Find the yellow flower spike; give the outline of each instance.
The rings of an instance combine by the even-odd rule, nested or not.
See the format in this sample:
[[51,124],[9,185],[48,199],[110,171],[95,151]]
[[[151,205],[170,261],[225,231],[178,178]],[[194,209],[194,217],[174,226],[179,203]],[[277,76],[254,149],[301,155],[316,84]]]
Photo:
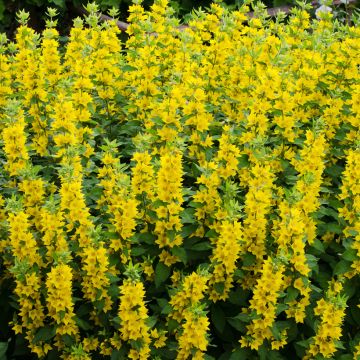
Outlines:
[[284,273],[285,269],[284,265],[277,265],[272,258],[268,258],[263,264],[261,272],[261,276],[258,280],[254,290],[252,299],[250,301],[250,310],[254,312],[257,316],[250,324],[246,326],[247,331],[245,336],[241,337],[240,344],[246,344],[251,348],[257,350],[263,343],[266,339],[272,341],[273,337],[270,329],[275,321],[276,318],[275,313],[277,301],[284,281]]
[[337,343],[340,339],[342,335],[342,324],[345,316],[346,300],[341,296],[342,286],[333,279],[329,284],[329,288],[325,295],[325,298],[322,298],[318,301],[314,311],[315,315],[320,316],[320,322],[316,329],[316,334],[310,340],[310,344],[305,355],[304,359],[310,359],[317,355],[321,355],[325,358],[331,358],[335,352],[338,345]]
[[47,307],[50,315],[57,325],[56,333],[62,335],[67,334],[76,338],[78,337],[78,333],[79,331],[75,321],[74,305],[72,301],[72,270],[70,266],[65,264],[60,264],[53,267],[49,273],[46,280],[47,294]]
[[[225,220],[221,225],[220,235],[216,242],[216,246],[210,259],[214,267],[209,282],[209,296],[211,300],[215,302],[219,300],[226,300],[228,297],[230,289],[233,287],[232,280],[233,275],[236,269],[236,263],[240,255],[242,235],[242,230],[239,222],[231,223]],[[219,284],[221,288],[219,292]]]
[[184,311],[193,304],[200,302],[205,296],[205,292],[207,291],[208,287],[207,283],[210,277],[205,273],[205,274],[193,272],[185,277],[182,283],[178,288],[177,292],[172,296],[169,302],[173,309],[173,312],[168,316],[180,322],[182,318]]
[[124,281],[120,288],[120,299],[119,312],[118,312],[121,324],[120,332],[122,340],[127,342],[136,341],[141,345],[136,349],[131,349],[129,356],[136,359],[142,358],[143,359],[148,359],[150,354],[150,330],[145,320],[148,318],[147,311],[144,301],[145,294],[144,285],[138,280],[129,279]]
[[[209,326],[209,321],[205,313],[194,310],[192,308],[185,310],[183,314],[185,322],[182,326],[182,332],[178,339],[179,348],[176,359],[180,360],[183,359],[183,360],[188,359],[189,356],[193,355],[192,358],[199,359],[203,359],[208,344],[207,333]],[[193,306],[195,306],[195,302]]]

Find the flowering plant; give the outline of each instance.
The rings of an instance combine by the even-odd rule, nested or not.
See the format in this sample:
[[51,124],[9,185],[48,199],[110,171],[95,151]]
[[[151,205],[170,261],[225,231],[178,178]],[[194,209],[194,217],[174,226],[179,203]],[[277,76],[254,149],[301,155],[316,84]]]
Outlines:
[[360,29],[334,21],[331,13],[320,12],[319,20],[311,20],[305,4],[293,10],[287,22],[280,13],[273,21],[259,5],[252,18],[247,18],[248,4],[232,12],[215,2],[207,11],[194,12],[188,26],[181,28],[166,0],[157,0],[148,12],[137,0],[130,8],[128,41],[121,43],[115,21],[99,23],[96,4],[85,19],[76,18],[67,43],[61,47],[53,8],[48,11],[47,28],[39,35],[27,26],[27,13],[20,13],[15,43],[0,36],[0,189],[0,303],[2,307],[0,357],[25,357],[29,350],[40,359],[190,359],[347,359],[359,357],[360,189],[360,78],[359,71]]

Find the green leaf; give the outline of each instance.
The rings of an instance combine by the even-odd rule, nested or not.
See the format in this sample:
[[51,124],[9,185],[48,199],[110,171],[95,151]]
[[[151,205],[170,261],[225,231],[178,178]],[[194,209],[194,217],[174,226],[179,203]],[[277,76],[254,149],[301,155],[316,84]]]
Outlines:
[[358,258],[357,254],[357,250],[353,249],[354,248],[349,248],[341,255],[342,259],[352,262]]
[[356,322],[359,327],[360,325],[360,309],[356,306],[351,306],[350,308],[350,312],[351,316],[355,322]]
[[228,298],[230,303],[233,304],[244,307],[247,303],[247,299],[248,299],[250,295],[250,291],[249,290],[245,290],[239,287],[239,288],[236,289],[232,291],[231,290],[229,294],[229,298]]
[[65,6],[65,0],[50,0],[50,3],[52,3],[61,8],[64,8]]
[[274,7],[278,7],[286,5],[288,5],[288,1],[284,0],[273,0],[273,5]]
[[75,339],[71,336],[67,334],[63,335],[62,334],[62,339],[65,345],[70,348],[75,344]]
[[170,268],[164,264],[160,262],[159,262],[156,267],[155,272],[155,286],[158,288],[162,283],[166,281],[166,280],[170,275]]
[[276,340],[280,340],[281,338],[281,331],[277,326],[276,322],[272,325],[271,331],[275,339]]
[[141,247],[135,247],[131,249],[131,255],[134,256],[139,256],[145,254],[147,250],[145,248]]
[[166,299],[160,298],[161,299],[157,299],[157,301],[161,309],[161,314],[165,314],[166,315],[171,313],[172,309],[172,307]]
[[254,254],[250,253],[246,253],[242,258],[244,267],[248,267],[255,264],[256,262],[256,256]]
[[153,328],[157,322],[157,317],[155,316],[151,316],[146,319],[146,323],[149,328]]
[[2,360],[6,360],[6,352],[8,348],[8,342],[0,342],[0,359]]
[[195,209],[193,208],[186,208],[186,209],[182,211],[180,217],[181,215],[181,221],[183,224],[187,223],[192,224],[196,223],[196,220],[194,216],[195,212]]
[[216,237],[218,236],[217,232],[213,229],[212,229],[208,231],[207,231],[205,235],[205,237],[211,238]]
[[76,323],[79,327],[80,328],[86,331],[86,330],[90,330],[92,328],[90,324],[82,319],[78,317],[75,318]]
[[234,317],[232,318],[234,319],[241,320],[239,321],[245,322],[249,322],[251,320],[251,316],[248,314],[244,313],[240,313]]
[[204,360],[215,360],[215,358],[209,355],[205,354],[204,356]]
[[229,358],[229,360],[247,360],[251,354],[249,349],[241,348],[242,349],[237,349],[233,352]]
[[154,244],[156,237],[154,234],[150,233],[139,233],[141,234],[137,234],[136,237],[137,242],[142,243],[150,244],[150,245]]
[[334,343],[337,349],[340,349],[345,350],[346,348],[344,346],[343,342],[338,340],[334,340]]
[[348,261],[344,260],[340,260],[336,265],[334,269],[333,270],[333,274],[336,275],[340,275],[345,273],[351,270],[351,267],[352,263]]
[[186,251],[183,247],[175,246],[171,249],[171,253],[176,256],[185,264],[186,264],[187,260],[187,255]]
[[304,340],[296,342],[296,344],[302,347],[307,348],[309,344],[309,340]]
[[310,245],[321,253],[324,253],[325,251],[324,245],[323,244],[319,239],[315,239],[315,241]]
[[307,263],[308,263],[310,269],[313,270],[316,274],[318,271],[318,260],[315,256],[310,254],[306,254]]
[[325,225],[325,229],[328,233],[329,232],[337,234],[341,234],[342,233],[342,229],[340,225],[337,223],[328,223]]
[[227,322],[235,329],[241,332],[244,332],[242,331],[246,330],[246,326],[243,321],[242,321],[238,319],[232,318],[233,319],[229,318],[231,319],[227,319]]
[[293,287],[288,287],[287,291],[287,295],[285,299],[285,302],[288,303],[293,301],[298,297],[299,293],[299,291]]
[[4,12],[6,8],[3,0],[0,0],[0,20],[1,22],[4,18]]
[[168,325],[168,330],[170,333],[174,331],[174,330],[179,328],[179,324],[176,320],[172,319],[169,319],[167,323]]
[[212,245],[208,242],[199,242],[201,243],[194,244],[190,249],[194,251],[205,251],[210,250],[212,249]]
[[121,360],[125,359],[126,355],[126,349],[127,348],[123,347],[119,350],[112,350],[111,355],[111,360]]
[[217,293],[222,294],[223,294],[225,287],[224,283],[222,282],[218,282],[214,284],[214,289],[215,289]]
[[221,333],[223,332],[226,324],[225,314],[221,307],[217,305],[213,305],[211,308],[211,320],[215,328]]
[[242,168],[249,167],[250,164],[248,155],[241,155],[241,156],[237,158],[238,162],[238,168]]
[[27,356],[29,351],[28,346],[28,342],[24,337],[22,334],[18,334],[17,336],[16,334],[14,350],[12,354],[13,357],[18,357],[19,359],[23,359]]
[[351,360],[355,359],[353,357],[353,355],[349,354],[343,354],[344,355],[340,355],[338,358],[338,360]]
[[[87,315],[91,312],[92,308],[93,307],[89,304],[81,304],[76,312],[77,317],[83,317]],[[118,287],[117,285],[116,287]]]
[[198,227],[198,225],[187,225],[183,227],[181,231],[181,234],[184,239],[188,237],[195,232]]
[[290,307],[286,304],[281,304],[281,303],[277,305],[276,314],[277,315],[278,315],[289,308]]
[[267,354],[267,359],[270,360],[282,360],[287,359],[283,357],[278,351],[270,350]]
[[56,332],[56,329],[53,325],[52,327],[48,326],[46,327],[44,327],[38,330],[33,339],[33,343],[38,343],[39,341],[43,341],[45,342],[51,339],[55,336]]
[[122,71],[126,72],[133,71],[137,70],[137,68],[130,65],[125,65],[121,67]]

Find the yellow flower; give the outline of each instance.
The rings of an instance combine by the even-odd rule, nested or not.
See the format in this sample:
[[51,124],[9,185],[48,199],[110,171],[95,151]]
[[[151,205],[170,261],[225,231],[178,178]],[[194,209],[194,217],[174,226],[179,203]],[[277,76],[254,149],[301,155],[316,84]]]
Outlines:
[[67,264],[59,264],[51,269],[46,279],[47,295],[47,307],[50,315],[54,320],[57,325],[56,333],[62,335],[67,334],[71,336],[76,336],[79,331],[75,322],[74,306],[72,300],[72,277],[73,279],[72,269]]
[[131,349],[131,353],[132,358],[139,359],[141,354],[143,359],[149,358],[150,352],[150,330],[145,320],[148,318],[147,311],[144,301],[145,293],[143,284],[139,281],[125,280],[120,289],[120,299],[119,312],[118,312],[121,323],[120,331],[122,340],[127,341],[141,341],[140,350],[136,349]]

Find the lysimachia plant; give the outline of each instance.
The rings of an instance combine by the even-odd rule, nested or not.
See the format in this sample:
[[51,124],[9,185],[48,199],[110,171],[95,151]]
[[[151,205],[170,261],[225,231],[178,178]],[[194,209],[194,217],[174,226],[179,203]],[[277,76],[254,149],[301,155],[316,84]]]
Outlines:
[[39,35],[28,25],[29,15],[25,12],[18,13],[19,25],[13,42],[0,35],[0,308],[0,359],[20,359],[30,355],[41,359],[331,359],[357,359],[360,355],[359,275],[360,271],[360,73],[360,28],[334,20],[332,12],[320,12],[317,19],[311,19],[307,4],[300,3],[285,20],[283,14],[269,19],[264,6],[257,4],[253,17],[248,17],[249,3],[233,11],[219,3],[192,13],[188,26],[181,26],[167,0],[156,0],[148,12],[138,0],[129,7],[128,41],[121,41],[116,21],[100,22],[97,4],[87,5],[88,15],[75,20],[65,46],[61,43],[56,21],[57,11],[50,7],[45,30]]

